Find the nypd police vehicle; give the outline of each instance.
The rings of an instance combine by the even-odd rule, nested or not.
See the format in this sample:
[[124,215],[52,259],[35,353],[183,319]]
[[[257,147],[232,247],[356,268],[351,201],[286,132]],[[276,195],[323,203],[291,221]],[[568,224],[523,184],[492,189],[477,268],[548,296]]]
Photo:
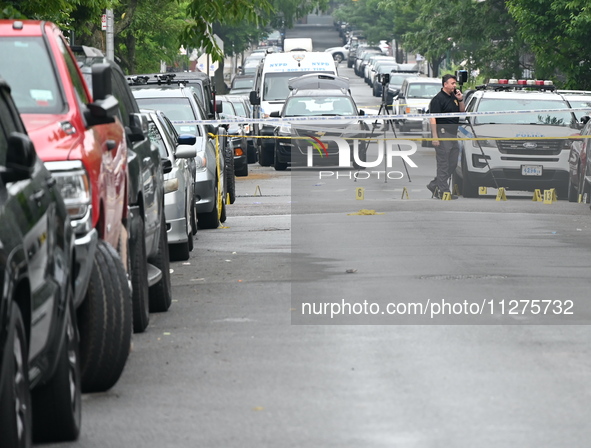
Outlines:
[[457,137],[470,140],[459,140],[460,154],[458,164],[453,175],[453,183],[457,184],[464,197],[478,197],[480,187],[490,187],[529,191],[555,188],[558,196],[565,197],[568,183],[570,141],[567,137],[573,134],[580,125],[562,95],[558,94],[550,81],[528,80],[502,80],[491,79],[489,83],[478,87],[470,97],[465,112],[486,112],[486,114],[461,119]]

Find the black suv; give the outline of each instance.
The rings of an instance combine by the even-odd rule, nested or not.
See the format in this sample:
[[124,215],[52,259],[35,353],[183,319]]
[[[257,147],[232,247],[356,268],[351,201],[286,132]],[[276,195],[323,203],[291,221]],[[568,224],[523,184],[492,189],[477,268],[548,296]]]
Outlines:
[[149,324],[149,312],[166,312],[172,303],[166,221],[164,211],[164,183],[163,174],[172,170],[171,160],[161,160],[157,147],[152,145],[148,137],[148,117],[141,113],[136,101],[131,92],[121,68],[114,62],[105,58],[99,50],[87,47],[72,47],[73,51],[82,65],[81,69],[92,91],[91,65],[104,62],[111,66],[111,79],[113,94],[118,99],[120,112],[119,117],[125,128],[128,151],[128,217],[126,225],[129,235],[128,250],[128,274],[132,282],[133,312],[134,332],[143,332]]
[[0,300],[0,440],[3,447],[30,446],[33,437],[37,441],[75,440],[79,434],[81,418],[81,378],[78,330],[73,296],[74,236],[68,213],[55,180],[38,157],[17,111],[6,82],[0,79],[0,286],[2,293]]

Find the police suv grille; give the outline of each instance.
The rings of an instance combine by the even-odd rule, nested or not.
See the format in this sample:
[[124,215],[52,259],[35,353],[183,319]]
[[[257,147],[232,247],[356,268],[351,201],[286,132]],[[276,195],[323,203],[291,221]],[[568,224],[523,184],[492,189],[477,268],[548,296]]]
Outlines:
[[563,144],[564,144],[562,140],[498,140],[497,145],[499,150],[502,154],[519,155],[557,155],[561,152]]

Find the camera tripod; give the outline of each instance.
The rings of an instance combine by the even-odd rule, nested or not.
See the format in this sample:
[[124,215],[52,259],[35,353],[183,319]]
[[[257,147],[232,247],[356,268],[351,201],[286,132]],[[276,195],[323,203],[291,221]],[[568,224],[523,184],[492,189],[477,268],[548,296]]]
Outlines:
[[[387,105],[387,91],[386,86],[389,81],[389,76],[381,75],[376,75],[380,77],[382,88],[382,92],[381,103],[380,107],[378,111],[378,115],[390,115]],[[393,119],[387,119],[383,120],[383,124],[384,142],[386,141],[387,133],[389,128],[391,128],[395,138],[397,139],[396,127]],[[406,162],[403,158],[402,160],[408,179],[409,183],[412,181],[410,176]],[[371,134],[373,136],[378,124],[377,118],[372,127]],[[384,171],[386,171],[386,158],[384,158]],[[386,174],[384,177],[386,184],[388,176]],[[401,151],[400,145],[397,143],[398,150]]]

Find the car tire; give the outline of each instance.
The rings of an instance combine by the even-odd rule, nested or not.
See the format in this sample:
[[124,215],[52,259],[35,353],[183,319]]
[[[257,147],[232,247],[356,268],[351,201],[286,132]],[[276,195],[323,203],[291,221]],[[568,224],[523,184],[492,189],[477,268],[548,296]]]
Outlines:
[[274,163],[273,163],[275,171],[284,171],[288,168],[288,163],[286,162],[279,162],[278,151],[278,145],[276,142],[274,149]]
[[110,388],[119,380],[129,354],[133,326],[131,293],[124,268],[117,252],[106,242],[99,239],[86,296],[77,311],[80,335],[80,351],[82,382],[82,392],[104,392]]
[[192,234],[196,236],[198,229],[197,220],[197,216],[194,198],[192,194],[191,196],[191,217],[191,222]]
[[32,394],[34,443],[43,442],[72,441],[78,438],[81,425],[81,382],[79,336],[73,301],[73,293],[71,287],[68,287],[68,301],[64,339],[54,375],[48,383],[33,390]]
[[229,194],[230,204],[232,204],[235,202],[236,194],[236,182],[235,178],[236,174],[235,172],[234,155],[233,150],[229,149],[225,155],[225,163],[224,167],[225,183],[227,187],[227,193]]
[[452,191],[454,191],[454,186],[457,185],[459,193],[463,191],[463,178],[458,175],[457,170],[453,170],[455,171],[452,174]]
[[[578,187],[577,189],[573,183],[572,182],[571,177],[569,174],[567,190],[568,194],[568,201],[571,202],[577,202],[578,200]],[[579,169],[580,171],[580,166]]]
[[259,164],[264,167],[273,165],[274,160],[273,151],[274,150],[268,150],[264,144],[259,145]]
[[242,168],[236,171],[235,174],[238,177],[244,177],[248,176],[248,164],[245,164]]
[[212,211],[198,214],[198,224],[201,228],[208,229],[214,229],[219,227],[220,223],[220,211],[218,205],[220,192],[219,191],[217,178],[216,183],[214,190],[214,205]]
[[147,258],[145,244],[145,227],[142,209],[138,209],[139,212],[137,217],[131,219],[130,227],[129,253],[131,268],[129,274],[132,284],[133,324],[133,329],[134,333],[143,333],[149,324],[149,290],[147,281],[148,277],[148,273]]
[[19,307],[13,302],[12,312],[9,317],[6,343],[1,365],[4,371],[6,380],[0,390],[0,432],[3,446],[12,447],[32,447],[32,430],[33,424],[31,396],[29,386],[28,345],[25,327]]
[[341,53],[334,53],[333,56],[333,60],[337,63],[339,63],[343,61],[344,59],[344,55]]
[[465,159],[462,159],[462,196],[466,198],[474,198],[478,197],[478,186],[475,185],[470,181]]
[[253,145],[247,147],[247,163],[249,164],[258,162],[258,155],[256,149],[257,148]]
[[190,257],[190,252],[189,235],[186,242],[170,244],[169,247],[169,261],[187,261]]
[[169,248],[167,240],[166,222],[163,214],[161,221],[161,228],[158,245],[158,250],[156,255],[149,259],[151,263],[162,272],[162,277],[159,282],[153,285],[149,289],[149,308],[150,312],[164,312],[168,310],[172,302],[172,293],[169,254]]

